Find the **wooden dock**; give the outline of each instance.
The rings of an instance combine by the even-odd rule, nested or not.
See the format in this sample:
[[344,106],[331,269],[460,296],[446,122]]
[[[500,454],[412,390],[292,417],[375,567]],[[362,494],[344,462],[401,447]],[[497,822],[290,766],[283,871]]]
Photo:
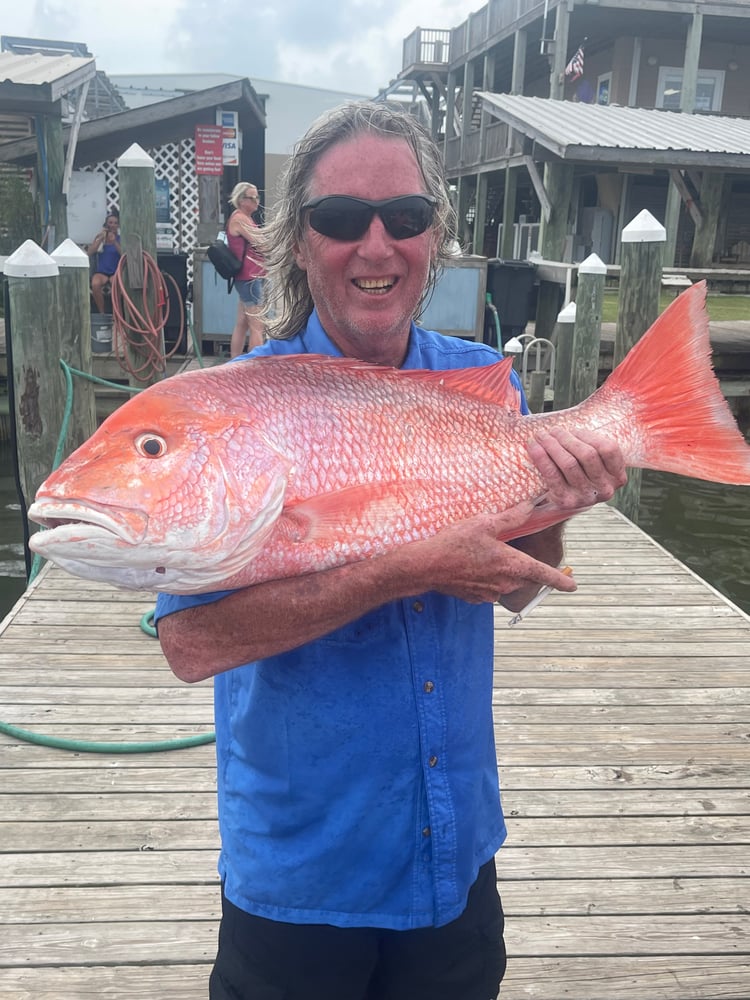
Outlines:
[[[501,1000],[710,1000],[748,1000],[750,982],[750,619],[610,508],[599,508],[571,522],[567,556],[580,586],[576,595],[552,595],[520,625],[509,629],[507,612],[497,610],[495,708],[500,771],[510,838],[497,857],[510,960]],[[95,754],[51,749],[0,735],[0,1000],[204,1000],[216,942],[218,899],[213,746],[159,753]],[[179,737],[212,729],[211,685],[184,686],[172,678],[156,644],[138,625],[154,599],[84,583],[53,569],[44,571],[0,627],[0,719],[20,727],[67,738],[134,742]]]

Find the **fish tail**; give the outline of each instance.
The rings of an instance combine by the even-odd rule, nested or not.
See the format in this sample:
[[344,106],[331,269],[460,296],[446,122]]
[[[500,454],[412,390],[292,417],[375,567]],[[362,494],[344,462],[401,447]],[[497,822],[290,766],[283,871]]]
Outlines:
[[738,427],[712,368],[708,316],[705,308],[706,284],[703,280],[681,294],[661,315],[613,372],[599,391],[604,397],[625,395],[634,406],[638,455],[626,456],[628,464],[726,484],[750,485],[750,449]]

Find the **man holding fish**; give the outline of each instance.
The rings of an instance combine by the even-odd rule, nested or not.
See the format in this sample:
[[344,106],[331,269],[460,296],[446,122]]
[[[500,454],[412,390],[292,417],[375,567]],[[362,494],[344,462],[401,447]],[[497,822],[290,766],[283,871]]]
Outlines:
[[[223,915],[210,989],[211,1000],[486,1000],[496,997],[505,968],[502,911],[496,888],[494,856],[506,836],[498,791],[491,705],[493,665],[493,601],[518,611],[543,585],[572,592],[576,582],[559,570],[563,553],[560,524],[505,544],[497,539],[527,521],[533,504],[525,501],[503,513],[477,515],[382,555],[314,573],[263,582],[241,590],[179,597],[161,594],[156,608],[160,641],[175,674],[189,682],[214,676]],[[491,365],[498,357],[489,347],[423,331],[412,323],[453,236],[453,218],[438,150],[415,119],[380,103],[340,107],[313,125],[292,155],[277,215],[266,229],[267,264],[278,299],[269,342],[254,354],[328,354],[404,369],[463,369]],[[610,498],[627,477],[619,446],[596,432],[558,429],[529,436],[528,452],[557,508],[572,512]]]

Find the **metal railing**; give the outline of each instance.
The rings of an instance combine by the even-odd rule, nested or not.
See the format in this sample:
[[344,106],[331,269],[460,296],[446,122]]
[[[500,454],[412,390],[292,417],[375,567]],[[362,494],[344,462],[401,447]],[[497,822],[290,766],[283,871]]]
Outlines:
[[451,31],[440,29],[426,29],[418,28],[405,39],[403,45],[403,68],[405,69],[414,65],[429,64],[447,65],[451,57]]

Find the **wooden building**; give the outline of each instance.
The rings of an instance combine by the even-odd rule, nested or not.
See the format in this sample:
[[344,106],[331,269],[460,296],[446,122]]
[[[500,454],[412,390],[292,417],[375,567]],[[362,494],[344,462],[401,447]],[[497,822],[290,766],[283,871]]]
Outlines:
[[[411,100],[429,108],[434,136],[442,142],[449,179],[456,185],[463,243],[486,256],[523,257],[534,248],[555,259],[581,260],[593,250],[608,263],[617,263],[620,230],[645,207],[667,226],[666,264],[704,266],[721,262],[747,267],[750,262],[750,175],[745,159],[732,160],[740,119],[750,116],[750,5],[729,0],[686,2],[679,0],[599,0],[595,3],[555,0],[492,0],[450,32],[418,28],[404,42],[403,70],[382,97],[411,90]],[[665,123],[690,135],[670,161],[648,137],[659,137]],[[598,120],[598,138],[583,157],[576,148],[596,108],[608,112]],[[564,117],[568,140],[553,149],[548,124]],[[519,96],[511,111],[505,101],[485,99],[484,94]],[[550,189],[558,218],[550,235]],[[644,109],[644,118],[621,115],[627,109]],[[565,102],[565,107],[544,107],[551,102]]]

